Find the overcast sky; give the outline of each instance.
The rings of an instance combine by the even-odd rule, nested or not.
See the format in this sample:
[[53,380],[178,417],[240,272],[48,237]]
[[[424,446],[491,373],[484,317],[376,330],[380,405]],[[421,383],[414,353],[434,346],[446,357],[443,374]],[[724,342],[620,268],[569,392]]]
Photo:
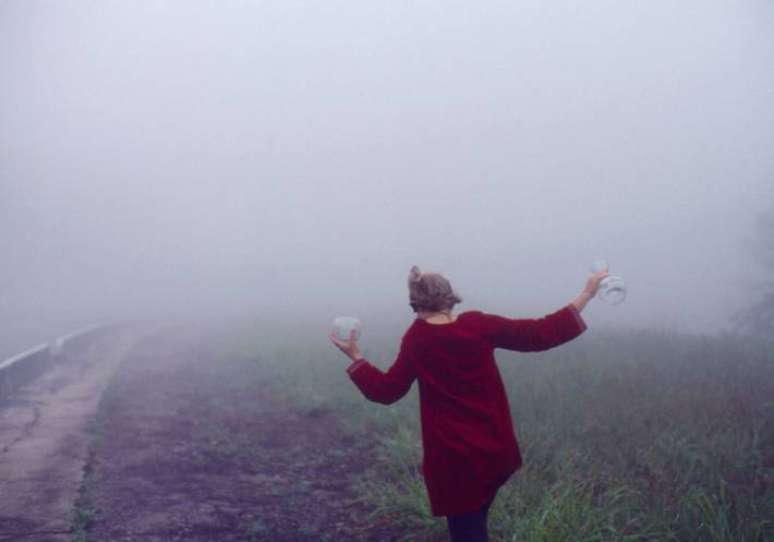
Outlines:
[[581,290],[592,260],[605,257],[629,285],[629,298],[617,308],[594,303],[583,313],[590,325],[660,326],[698,332],[722,329],[731,313],[756,296],[750,287],[761,274],[749,251],[755,216],[774,207],[774,3],[768,0],[728,1],[461,2],[443,1],[63,1],[0,0],[0,319],[6,344],[104,319],[185,313],[255,312],[327,319],[340,314],[404,314],[410,320],[405,280],[411,264],[445,273],[466,300],[459,310],[476,308],[516,316],[537,316],[563,306]]

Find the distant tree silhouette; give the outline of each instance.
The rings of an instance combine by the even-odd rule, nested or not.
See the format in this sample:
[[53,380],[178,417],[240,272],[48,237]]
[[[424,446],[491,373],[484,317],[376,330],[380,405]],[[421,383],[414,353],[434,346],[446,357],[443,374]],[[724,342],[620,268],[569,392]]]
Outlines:
[[767,277],[763,284],[764,288],[761,299],[749,307],[737,313],[733,318],[739,330],[753,334],[767,336],[774,339],[774,210],[759,216],[756,221],[756,227],[753,246],[755,259],[762,265],[765,270]]

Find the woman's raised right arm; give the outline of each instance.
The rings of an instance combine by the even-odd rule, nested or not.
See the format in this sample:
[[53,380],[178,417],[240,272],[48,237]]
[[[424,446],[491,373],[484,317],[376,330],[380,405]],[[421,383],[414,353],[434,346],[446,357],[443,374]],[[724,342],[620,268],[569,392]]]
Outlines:
[[363,358],[357,359],[348,367],[347,372],[352,380],[367,399],[383,404],[392,404],[407,394],[416,376],[410,354],[410,349],[404,340],[401,344],[401,348],[396,360],[386,373],[382,371]]
[[411,348],[405,336],[401,342],[400,350],[396,360],[386,373],[374,366],[367,360],[363,356],[352,333],[349,341],[343,341],[330,334],[331,341],[353,361],[347,369],[347,373],[366,398],[372,401],[384,404],[391,404],[403,397],[409,390],[416,376],[413,363]]

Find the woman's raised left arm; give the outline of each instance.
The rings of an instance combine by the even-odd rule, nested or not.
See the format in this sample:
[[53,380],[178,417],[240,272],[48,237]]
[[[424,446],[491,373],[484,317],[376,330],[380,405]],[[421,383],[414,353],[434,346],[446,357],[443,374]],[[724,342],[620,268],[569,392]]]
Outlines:
[[595,296],[601,281],[610,274],[606,271],[602,271],[593,274],[589,277],[583,290],[572,303],[579,313],[584,309],[587,303]]

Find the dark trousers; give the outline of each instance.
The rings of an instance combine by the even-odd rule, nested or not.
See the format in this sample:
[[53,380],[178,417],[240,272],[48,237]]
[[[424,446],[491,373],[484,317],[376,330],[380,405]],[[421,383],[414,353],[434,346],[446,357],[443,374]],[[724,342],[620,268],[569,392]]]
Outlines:
[[487,520],[489,509],[495,497],[493,496],[483,507],[476,511],[458,515],[451,516],[447,516],[447,523],[450,535],[451,542],[488,542]]

